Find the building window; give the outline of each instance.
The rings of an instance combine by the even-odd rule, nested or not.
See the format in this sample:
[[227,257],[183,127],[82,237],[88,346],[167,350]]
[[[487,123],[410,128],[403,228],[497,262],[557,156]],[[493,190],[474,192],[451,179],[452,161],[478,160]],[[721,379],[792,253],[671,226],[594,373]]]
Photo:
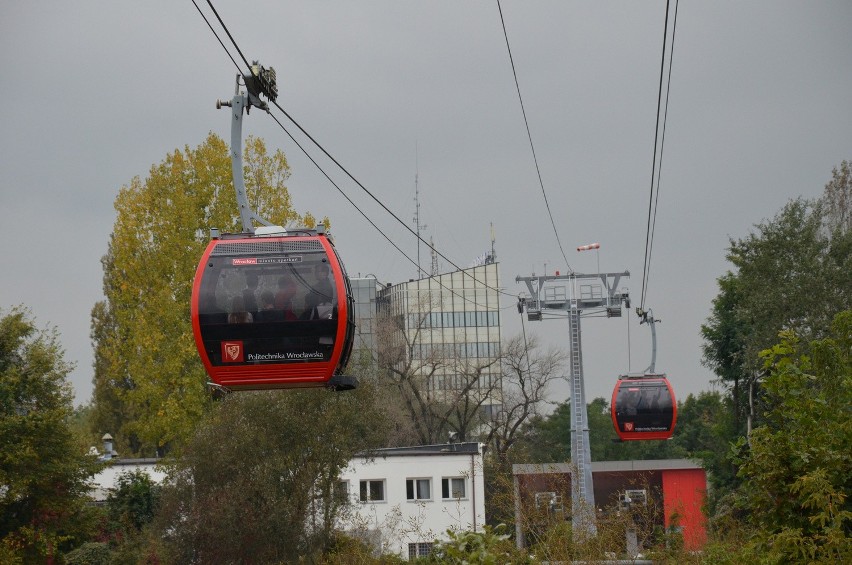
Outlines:
[[467,311],[469,312],[464,312],[465,321],[464,325],[467,327],[474,327],[476,322],[475,312]]
[[430,555],[432,551],[432,542],[419,542],[417,543],[408,543],[408,551],[409,559],[412,560],[416,559],[419,557],[425,557]]
[[406,486],[407,500],[411,501],[420,500],[431,500],[431,479],[406,479]]
[[339,480],[335,485],[333,492],[333,496],[335,501],[339,504],[346,504],[349,500],[349,481],[343,480]]
[[410,313],[407,317],[408,321],[408,327],[413,328],[428,329],[433,328],[438,329],[442,328],[483,327],[495,327],[499,326],[499,312],[493,311],[447,311],[445,312],[433,312],[425,314]]
[[360,483],[360,489],[359,498],[361,502],[381,502],[385,501],[385,495],[384,480],[362,480]]
[[442,312],[442,327],[447,328],[453,328],[453,312]]
[[458,328],[464,327],[465,323],[464,316],[464,312],[453,312],[454,322],[454,326]]
[[442,499],[462,499],[466,498],[466,486],[465,479],[461,477],[442,478]]

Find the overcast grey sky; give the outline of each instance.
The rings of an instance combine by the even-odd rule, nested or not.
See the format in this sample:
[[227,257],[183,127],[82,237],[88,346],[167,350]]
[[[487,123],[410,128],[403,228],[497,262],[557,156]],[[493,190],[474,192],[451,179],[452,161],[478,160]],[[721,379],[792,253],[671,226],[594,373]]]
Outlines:
[[[414,212],[414,178],[418,170],[424,235],[456,263],[465,267],[490,247],[490,223],[494,230],[503,286],[512,295],[523,290],[514,277],[565,268],[542,198],[515,89],[496,2],[422,1],[317,2],[220,0],[214,3],[245,55],[277,69],[281,105],[396,214],[410,223]],[[120,188],[177,148],[199,145],[210,130],[229,140],[229,113],[214,109],[215,99],[233,96],[235,68],[189,0],[136,2],[6,0],[0,9],[0,82],[2,89],[0,152],[0,308],[27,304],[41,325],[57,325],[69,359],[78,365],[71,377],[80,403],[91,396],[90,309],[101,296],[101,263],[115,217],[112,204]],[[852,156],[852,3],[779,1],[684,2],[680,3],[654,249],[646,304],[661,319],[657,368],[668,373],[679,397],[711,388],[712,375],[701,364],[699,327],[708,315],[729,237],[745,237],[753,224],[774,215],[791,197],[819,197],[835,166]],[[545,188],[570,265],[580,273],[596,270],[595,254],[574,252],[577,245],[601,242],[600,269],[633,273],[626,286],[640,296],[665,2],[507,2],[501,4]],[[244,131],[287,153],[293,173],[288,185],[297,209],[328,216],[350,275],[373,273],[382,281],[398,282],[415,276],[415,269],[351,208],[268,116],[258,112],[247,117]],[[632,371],[648,366],[650,334],[632,315],[621,319],[589,319],[582,325],[587,396],[609,396],[617,375],[628,370],[628,321]],[[321,159],[326,170],[412,258],[417,254],[415,239],[364,197],[360,190]],[[548,343],[567,344],[567,321],[547,321],[526,326]],[[505,338],[520,331],[520,321],[510,297],[503,312]],[[564,401],[568,387],[554,389],[554,400]]]

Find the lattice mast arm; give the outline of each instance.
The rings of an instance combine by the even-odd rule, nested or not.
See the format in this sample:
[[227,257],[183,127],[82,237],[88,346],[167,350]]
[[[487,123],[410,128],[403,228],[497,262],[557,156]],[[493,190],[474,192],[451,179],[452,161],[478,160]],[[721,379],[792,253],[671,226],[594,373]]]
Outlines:
[[[606,313],[607,317],[620,317],[622,304],[629,306],[629,293],[625,290],[619,291],[618,286],[622,277],[629,277],[629,271],[618,273],[583,274],[572,272],[566,275],[551,275],[524,277],[516,276],[516,282],[525,284],[530,297],[519,296],[518,309],[521,315],[526,308],[528,320],[541,321],[545,311],[567,313],[569,320],[569,335],[571,374],[569,378],[571,401],[571,455],[574,468],[572,475],[572,524],[575,532],[593,536],[597,533],[593,477],[591,470],[591,454],[589,437],[588,410],[585,398],[581,336],[581,313]],[[565,284],[564,289],[554,288],[554,284]],[[596,282],[597,291],[591,288],[592,281]]]

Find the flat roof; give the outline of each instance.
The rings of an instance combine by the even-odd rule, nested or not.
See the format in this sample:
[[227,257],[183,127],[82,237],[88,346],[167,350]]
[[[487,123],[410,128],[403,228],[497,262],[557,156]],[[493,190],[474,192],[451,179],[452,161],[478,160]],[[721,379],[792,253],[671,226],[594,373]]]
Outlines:
[[470,454],[477,454],[481,453],[481,448],[483,444],[476,442],[464,442],[460,443],[450,443],[420,446],[382,448],[358,453],[355,457],[369,458],[399,456],[422,455],[437,455]]
[[109,466],[132,465],[154,465],[159,464],[162,460],[159,458],[125,458],[115,457],[105,461]]
[[[666,459],[664,460],[636,460],[591,462],[592,472],[647,471],[653,471],[679,469],[703,469],[703,466],[696,461],[688,459]],[[541,474],[556,473],[571,474],[573,465],[569,463],[545,463],[541,464],[513,464],[513,475],[532,474]]]

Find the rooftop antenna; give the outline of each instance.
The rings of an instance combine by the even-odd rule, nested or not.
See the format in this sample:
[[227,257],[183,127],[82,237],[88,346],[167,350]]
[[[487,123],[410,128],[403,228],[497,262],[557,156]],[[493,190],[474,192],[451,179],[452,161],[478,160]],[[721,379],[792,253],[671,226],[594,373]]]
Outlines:
[[493,222],[490,223],[491,239],[491,255],[487,258],[486,263],[495,263],[496,261],[495,235],[494,234]]
[[439,275],[439,271],[438,256],[437,252],[435,248],[433,239],[430,236],[431,258],[431,264],[430,275],[434,277],[435,276]]
[[[426,224],[421,224],[420,213],[419,190],[419,167],[417,142],[415,142],[415,214],[413,219],[417,235],[417,276],[418,278],[423,276],[424,272],[421,267],[421,259],[420,255],[421,241],[421,231],[428,227]],[[435,261],[433,257],[433,266]]]

